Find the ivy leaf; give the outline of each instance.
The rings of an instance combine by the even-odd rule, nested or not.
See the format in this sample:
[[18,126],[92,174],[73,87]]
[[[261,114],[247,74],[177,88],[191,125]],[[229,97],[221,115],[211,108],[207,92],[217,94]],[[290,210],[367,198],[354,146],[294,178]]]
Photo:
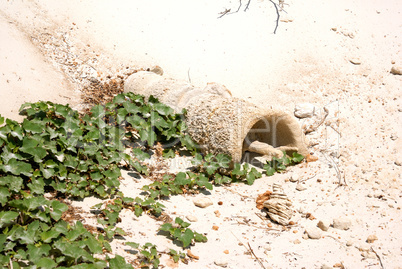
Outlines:
[[194,235],[194,240],[197,242],[207,242],[207,237],[199,233],[195,232]]
[[218,154],[216,157],[217,164],[220,166],[218,167],[229,168],[229,165],[231,161],[231,157],[229,155],[225,154]]
[[[3,206],[7,203],[8,199],[9,195],[10,197],[10,193],[8,189],[9,188],[1,187],[0,190],[0,202],[1,206]],[[0,246],[1,248],[1,244]]]
[[25,130],[26,131],[34,134],[35,133],[42,133],[45,128],[45,123],[42,121],[30,121],[26,119],[23,120],[22,126]]
[[57,221],[59,220],[64,212],[68,210],[68,205],[65,204],[56,200],[53,200],[51,204],[53,210],[50,214],[53,219]]
[[161,115],[168,116],[173,114],[174,112],[174,110],[170,107],[162,103],[157,103],[152,107]]
[[19,215],[17,212],[11,211],[3,211],[5,212],[0,212],[0,228],[1,228],[14,221]]
[[0,185],[7,186],[9,190],[16,192],[19,192],[21,189],[23,185],[23,180],[21,177],[11,176],[3,176],[5,177],[1,177],[0,184]]
[[190,245],[193,238],[194,238],[194,234],[192,230],[188,228],[187,228],[183,234],[181,234],[181,236],[177,239],[180,240],[183,244],[183,248],[185,248]]
[[123,257],[119,255],[115,255],[115,257],[114,258],[109,260],[109,268],[112,269],[133,269],[133,267],[129,264],[126,263],[124,258]]
[[179,172],[176,176],[174,182],[174,184],[179,186],[183,186],[191,184],[191,179],[187,177],[186,173],[182,172]]
[[246,180],[248,185],[252,185],[254,183],[255,179],[255,178],[254,174],[248,173],[246,177]]
[[304,156],[296,152],[293,152],[292,157],[292,162],[296,164],[296,163],[300,163],[304,158]]
[[57,267],[57,263],[52,259],[47,257],[44,257],[40,259],[36,264],[39,268],[50,269],[55,268]]
[[3,118],[0,114],[0,125],[3,125],[4,123],[4,116]]
[[19,175],[22,174],[27,176],[31,176],[32,174],[32,168],[31,164],[21,161],[17,161],[16,159],[13,159],[9,160],[8,164],[3,166],[3,170],[6,172],[9,172],[15,175]]
[[269,163],[267,163],[263,168],[265,169],[266,173],[267,176],[271,176],[275,174],[276,171],[274,167],[271,167],[273,166]]

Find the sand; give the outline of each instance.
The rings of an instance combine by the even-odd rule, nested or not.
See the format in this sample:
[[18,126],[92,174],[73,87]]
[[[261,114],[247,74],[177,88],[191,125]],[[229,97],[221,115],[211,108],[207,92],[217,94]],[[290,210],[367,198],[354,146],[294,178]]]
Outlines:
[[[302,127],[320,121],[327,107],[329,113],[325,122],[307,136],[311,152],[318,157],[318,161],[290,168],[286,173],[259,179],[251,186],[240,184],[215,188],[209,193],[173,197],[165,203],[167,213],[172,217],[193,215],[199,220],[189,226],[199,232],[207,234],[209,241],[191,246],[191,252],[200,257],[187,265],[180,263],[177,268],[220,268],[216,263],[227,264],[227,268],[319,268],[323,266],[353,268],[398,268],[402,266],[400,235],[401,229],[401,191],[402,137],[401,76],[390,73],[392,66],[402,66],[401,5],[399,1],[284,1],[283,10],[278,4],[280,19],[276,30],[276,9],[271,1],[251,1],[248,11],[243,11],[248,1],[241,1],[240,11],[217,18],[227,9],[237,11],[240,1],[149,1],[145,3],[130,0],[112,1],[66,1],[35,0],[29,1],[1,1],[0,6],[0,103],[0,115],[19,120],[18,109],[22,103],[43,100],[69,104],[80,109],[80,91],[90,78],[104,78],[105,74],[122,72],[125,68],[149,68],[155,65],[162,66],[166,76],[187,81],[199,86],[212,82],[224,84],[234,95],[261,106],[277,108],[293,114],[296,104],[309,103],[316,107],[317,116],[299,121]],[[136,256],[125,251],[124,241],[153,242],[161,252],[169,248],[181,249],[156,231],[160,223],[144,215],[137,219],[129,210],[123,213],[119,226],[131,234],[124,239],[116,239],[113,244],[114,251],[132,261]],[[274,182],[282,184],[285,192],[292,201],[295,212],[294,225],[285,228],[260,217],[255,202],[258,195],[271,189]],[[351,219],[350,229],[342,230],[331,227],[322,233],[320,239],[305,239],[304,230],[322,220],[330,222],[340,217]],[[149,183],[148,179],[138,180],[128,172],[123,172],[122,189],[127,196],[138,196],[140,186]],[[208,196],[214,205],[202,209],[193,205],[193,198]],[[94,201],[90,199],[76,204],[87,210]],[[176,267],[162,254],[162,265]],[[365,242],[371,234],[379,238],[372,243]],[[299,177],[299,183],[290,181],[292,174]],[[88,212],[87,223],[95,222]]]

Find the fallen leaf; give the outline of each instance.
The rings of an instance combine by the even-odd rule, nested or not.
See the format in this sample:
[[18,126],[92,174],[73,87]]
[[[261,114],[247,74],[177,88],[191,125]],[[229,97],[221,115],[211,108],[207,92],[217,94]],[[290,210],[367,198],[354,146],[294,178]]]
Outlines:
[[264,206],[263,207],[264,202],[270,199],[270,195],[273,193],[269,190],[264,193],[259,195],[258,196],[256,200],[257,207],[256,205],[256,207],[261,210]]
[[190,250],[187,250],[187,255],[191,258],[198,260],[199,260],[199,256],[194,255]]

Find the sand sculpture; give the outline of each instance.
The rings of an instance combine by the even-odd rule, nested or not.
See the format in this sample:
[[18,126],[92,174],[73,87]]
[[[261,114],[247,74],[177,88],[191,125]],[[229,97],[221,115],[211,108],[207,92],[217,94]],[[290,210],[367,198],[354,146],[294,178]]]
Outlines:
[[297,152],[305,156],[308,154],[304,136],[298,123],[293,116],[278,110],[265,109],[243,100],[233,97],[230,91],[224,86],[217,83],[208,83],[205,88],[196,87],[186,82],[164,77],[153,72],[141,71],[131,75],[126,81],[124,91],[143,95],[147,98],[152,95],[173,108],[176,112],[180,112],[184,107],[187,111],[186,122],[190,136],[200,145],[202,153],[225,153],[231,155],[233,162],[240,162],[245,151],[253,152],[269,157],[281,157],[284,151],[288,154]]

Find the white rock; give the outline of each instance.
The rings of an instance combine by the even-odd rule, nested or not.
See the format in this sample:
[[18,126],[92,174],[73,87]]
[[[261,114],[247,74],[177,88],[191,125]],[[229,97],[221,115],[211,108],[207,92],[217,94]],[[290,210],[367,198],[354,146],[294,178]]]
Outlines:
[[205,197],[200,197],[202,198],[197,198],[192,202],[197,206],[203,208],[207,207],[213,204],[213,203],[209,198]]
[[214,261],[215,265],[222,267],[227,267],[228,263],[228,262],[227,260],[223,258],[220,258]]
[[349,240],[346,242],[346,246],[351,247],[349,246],[353,246],[354,242],[354,240]]
[[333,267],[326,264],[323,264],[321,267],[321,269],[333,269]]
[[340,217],[338,218],[333,220],[333,227],[337,229],[346,230],[350,229],[352,223],[351,219],[350,219],[346,217]]
[[307,227],[306,227],[305,231],[310,239],[320,239],[322,235],[322,231],[318,228],[314,226],[309,226]]
[[371,252],[363,252],[361,255],[366,259],[377,259],[377,255],[376,257],[375,253]]
[[186,217],[188,221],[193,222],[197,222],[198,221],[197,217],[191,215],[187,215]]
[[301,191],[303,191],[307,189],[304,184],[302,184],[298,183],[296,187],[296,190]]
[[317,225],[321,230],[326,231],[328,230],[331,224],[331,221],[326,219],[322,220],[320,220]]
[[393,65],[390,72],[395,75],[402,75],[402,66]]
[[295,182],[299,181],[300,177],[299,174],[295,173],[293,173],[289,179],[289,181],[294,182]]
[[365,252],[371,251],[370,250],[370,245],[368,243],[362,242],[356,247],[360,250],[358,251]]
[[305,104],[299,104],[295,106],[295,110],[294,115],[299,118],[303,118],[312,117],[314,114],[315,110],[315,106],[313,104],[307,103],[303,103]]

